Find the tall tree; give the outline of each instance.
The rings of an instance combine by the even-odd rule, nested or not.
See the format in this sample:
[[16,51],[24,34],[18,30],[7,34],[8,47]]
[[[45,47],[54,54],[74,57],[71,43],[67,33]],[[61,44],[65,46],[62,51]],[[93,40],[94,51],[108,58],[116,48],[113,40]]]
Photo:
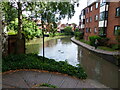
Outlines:
[[[69,19],[70,18],[74,15],[75,12],[74,7],[75,3],[73,2],[74,3],[66,2],[36,2],[38,3],[34,2],[20,2],[20,0],[17,1],[19,2],[17,2],[10,0],[10,2],[11,6],[15,7],[18,11],[17,15],[18,13],[18,38],[17,42],[18,46],[16,46],[17,50],[20,44],[18,44],[20,39],[22,38],[22,33],[21,35],[22,29],[22,11],[25,10],[31,11],[36,13],[36,18],[39,17],[41,18],[42,26],[44,28],[43,24],[44,25],[46,22],[49,26],[50,23],[53,23],[53,25],[55,25],[54,23],[62,19],[66,17]],[[43,30],[43,35],[44,33],[44,29]],[[19,50],[15,51],[18,52],[18,51]],[[73,1],[75,0],[70,0]],[[6,7],[5,5],[4,7]]]

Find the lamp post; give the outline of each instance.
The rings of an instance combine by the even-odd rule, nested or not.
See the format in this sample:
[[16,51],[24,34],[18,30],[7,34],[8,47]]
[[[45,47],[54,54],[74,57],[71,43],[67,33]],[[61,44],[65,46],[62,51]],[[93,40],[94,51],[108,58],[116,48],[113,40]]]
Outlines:
[[42,19],[41,23],[42,21],[42,29],[43,41],[43,63],[44,61],[44,55],[45,57],[44,48],[44,21]]

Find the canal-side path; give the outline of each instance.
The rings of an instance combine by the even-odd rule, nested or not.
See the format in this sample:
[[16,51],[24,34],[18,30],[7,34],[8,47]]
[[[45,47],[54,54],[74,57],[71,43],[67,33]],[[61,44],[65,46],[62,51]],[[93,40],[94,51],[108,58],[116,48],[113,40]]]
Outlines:
[[120,52],[118,50],[117,52],[111,51],[107,51],[99,49],[95,49],[95,47],[89,45],[79,41],[74,38],[76,37],[72,37],[71,40],[75,43],[83,47],[88,49],[89,50],[93,51],[97,53],[109,55],[120,55]]
[[108,88],[102,84],[97,82],[98,81],[94,81],[90,79],[87,79],[83,80],[72,77],[65,74],[56,73],[44,71],[32,70],[20,70],[16,71],[13,71],[5,73],[2,74],[2,88],[39,88],[34,86],[41,84],[46,83],[57,86],[59,88]]

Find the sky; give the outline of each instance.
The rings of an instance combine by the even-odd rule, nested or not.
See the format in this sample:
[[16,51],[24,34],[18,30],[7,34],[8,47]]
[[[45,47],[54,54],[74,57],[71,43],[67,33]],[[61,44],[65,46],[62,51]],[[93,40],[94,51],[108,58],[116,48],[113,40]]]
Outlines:
[[81,12],[81,10],[85,8],[87,5],[87,0],[80,0],[79,3],[79,7],[76,6],[75,9],[75,13],[73,17],[68,21],[67,18],[66,18],[62,20],[61,21],[62,24],[66,24],[67,23],[71,24],[72,23],[77,23],[75,24],[79,25],[79,16]]

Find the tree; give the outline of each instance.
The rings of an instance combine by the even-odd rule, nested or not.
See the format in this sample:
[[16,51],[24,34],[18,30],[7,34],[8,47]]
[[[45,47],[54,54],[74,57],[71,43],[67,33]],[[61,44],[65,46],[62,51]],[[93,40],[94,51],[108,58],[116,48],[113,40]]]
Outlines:
[[[74,7],[75,3],[73,2],[74,3],[64,2],[36,2],[38,3],[34,2],[20,2],[20,0],[18,2],[12,1],[10,0],[11,7],[12,5],[18,12],[18,31],[17,40],[18,38],[17,43],[17,48],[16,46],[17,50],[20,44],[19,45],[19,41],[22,37],[22,12],[23,10],[27,10],[30,11],[35,12],[36,18],[39,16],[41,19],[43,31],[43,40],[44,38],[44,29],[45,31],[44,25],[46,22],[49,26],[50,23],[54,23],[66,17],[69,19],[73,16],[75,12]],[[15,52],[18,53],[18,50]],[[6,7],[6,5],[3,6]],[[56,15],[57,13],[57,17]]]
[[4,2],[2,3],[1,3],[3,8],[2,9],[4,14],[5,24],[6,22],[8,26],[12,20],[13,21],[14,21],[16,17],[17,19],[18,15],[17,17],[18,13],[15,7],[14,8],[10,2]]

